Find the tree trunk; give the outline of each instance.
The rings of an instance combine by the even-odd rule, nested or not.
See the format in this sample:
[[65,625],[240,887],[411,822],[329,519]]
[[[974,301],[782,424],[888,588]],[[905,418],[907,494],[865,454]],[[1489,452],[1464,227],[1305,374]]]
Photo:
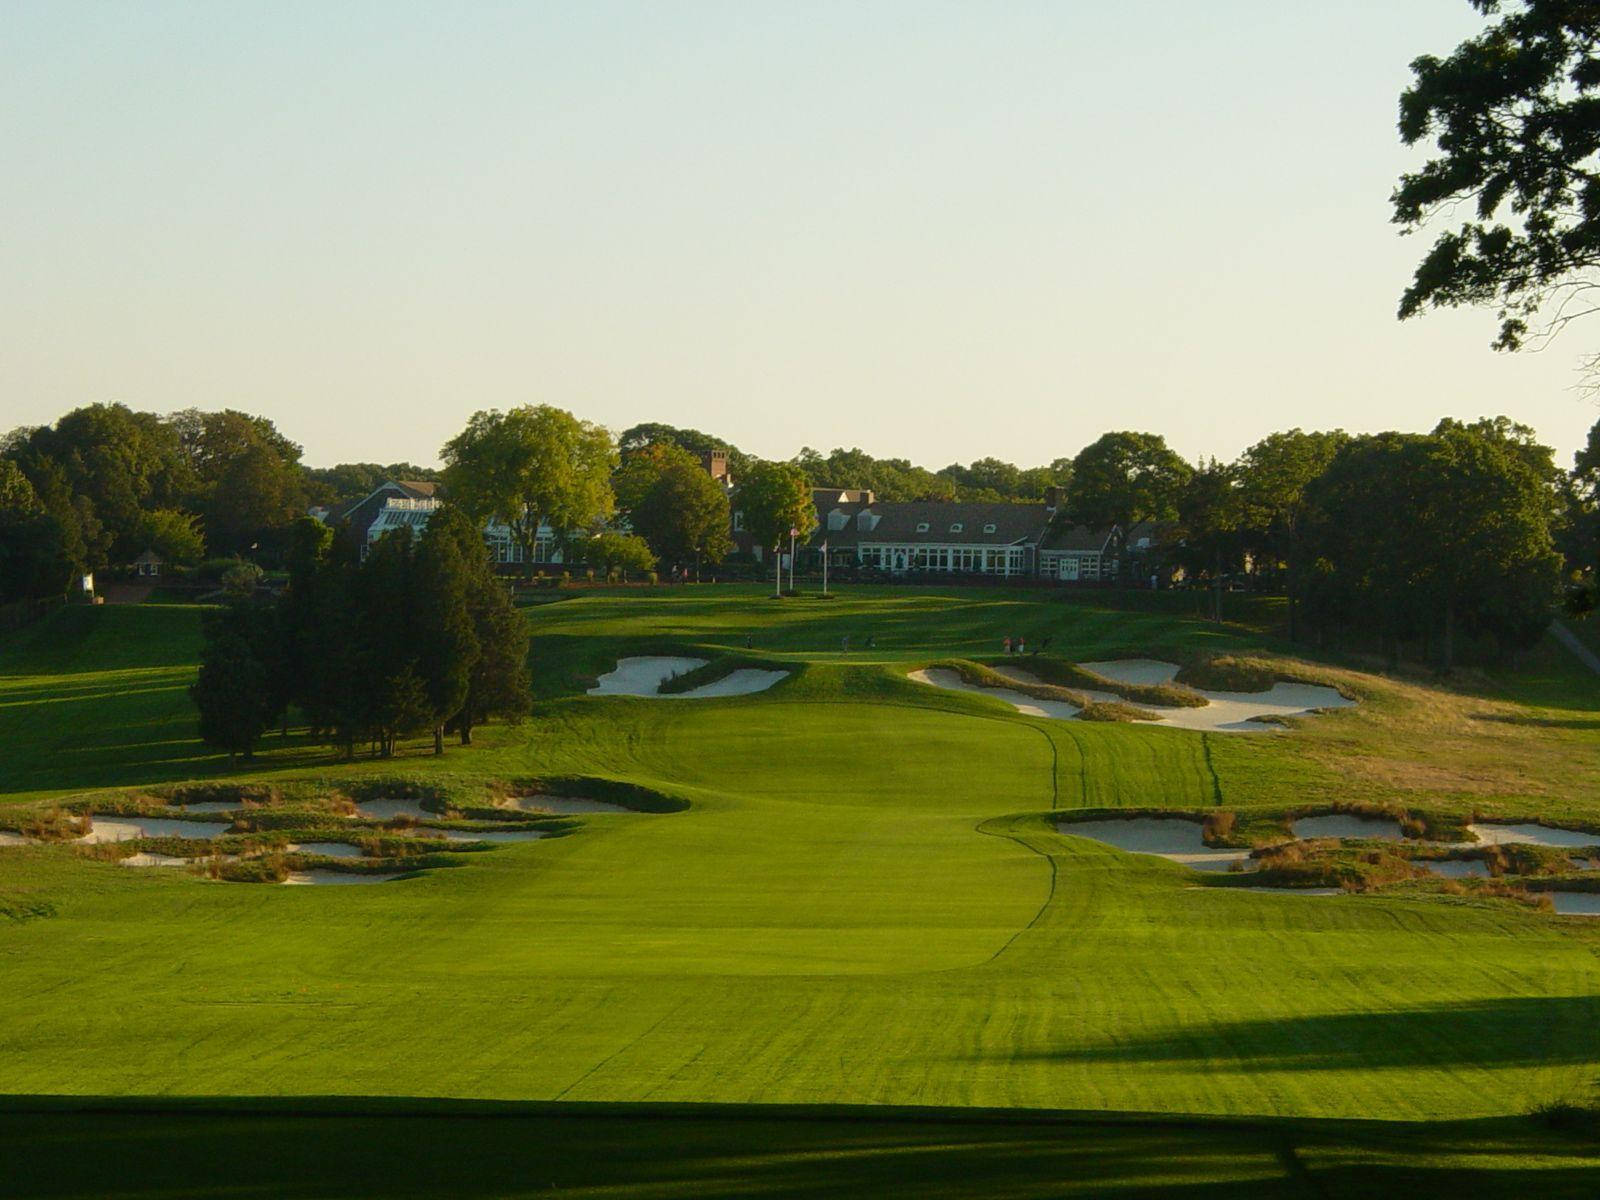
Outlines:
[[434,753],[441,756],[444,752],[444,745],[443,740],[444,726],[441,724],[435,726],[433,731],[434,739]]

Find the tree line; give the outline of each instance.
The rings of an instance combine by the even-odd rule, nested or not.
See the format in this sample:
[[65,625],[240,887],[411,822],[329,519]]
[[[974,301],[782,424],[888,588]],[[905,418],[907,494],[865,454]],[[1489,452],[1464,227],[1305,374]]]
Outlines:
[[[789,462],[765,462],[712,435],[662,424],[638,425],[619,436],[550,405],[477,413],[441,451],[443,491],[466,520],[507,522],[530,572],[544,532],[555,531],[566,564],[586,564],[609,573],[672,569],[692,574],[733,554],[729,492],[705,470],[703,455],[720,450],[735,476],[742,531],[766,549],[784,550],[793,529],[803,543],[816,523],[810,488],[869,488],[880,495],[948,499],[957,486],[1032,503],[1056,488],[1056,521],[1099,528],[1146,529],[1155,543],[1142,564],[1220,586],[1239,580],[1288,595],[1291,634],[1324,638],[1355,632],[1392,646],[1421,643],[1423,655],[1448,664],[1462,635],[1516,649],[1541,631],[1559,592],[1575,614],[1594,608],[1600,548],[1600,423],[1568,472],[1528,429],[1503,418],[1466,424],[1448,420],[1426,435],[1287,431],[1266,436],[1232,462],[1188,462],[1155,433],[1115,430],[1046,468],[1024,471],[990,459],[936,473],[854,451],[802,452]],[[290,562],[296,520],[317,488],[344,487],[352,498],[394,474],[427,474],[409,465],[346,464],[318,474],[300,465],[300,450],[263,419],[230,411],[157,417],[112,405],[78,409],[51,427],[13,433],[0,454],[0,582],[6,599],[62,592],[72,573],[154,548],[176,562],[220,548],[280,567]]]
[[295,522],[291,533],[288,586],[278,598],[243,597],[206,614],[199,674],[191,690],[204,741],[235,756],[249,757],[260,738],[275,726],[287,732],[293,716],[315,737],[353,757],[359,745],[370,745],[375,755],[389,757],[400,739],[431,732],[436,753],[442,753],[447,730],[469,745],[474,728],[493,717],[517,720],[530,708],[527,631],[504,582],[494,571],[478,526],[459,509],[447,506],[436,512],[419,538],[405,527],[384,536],[363,560],[338,549],[328,527],[306,518]]

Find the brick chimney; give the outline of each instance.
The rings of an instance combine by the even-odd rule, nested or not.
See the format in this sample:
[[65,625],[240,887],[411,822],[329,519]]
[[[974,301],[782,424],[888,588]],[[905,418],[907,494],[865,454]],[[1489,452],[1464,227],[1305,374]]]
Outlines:
[[728,478],[728,465],[726,452],[718,450],[711,450],[703,453],[701,457],[704,466],[711,478],[719,482],[726,483]]
[[1044,492],[1044,506],[1051,512],[1055,512],[1061,505],[1063,498],[1063,489],[1059,486],[1053,485],[1046,488]]

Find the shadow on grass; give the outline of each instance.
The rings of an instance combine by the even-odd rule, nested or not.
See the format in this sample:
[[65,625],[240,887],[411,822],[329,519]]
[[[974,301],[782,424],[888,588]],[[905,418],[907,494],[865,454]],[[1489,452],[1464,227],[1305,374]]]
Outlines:
[[1002,1057],[1012,1060],[1094,1063],[1190,1064],[1235,1059],[1268,1070],[1329,1070],[1474,1066],[1487,1068],[1572,1065],[1600,1061],[1600,996],[1514,998],[1392,1011],[1299,1016],[1283,1019],[1220,1022],[1107,1041],[1008,1050]]
[[1515,1120],[1444,1126],[1149,1118],[975,1110],[856,1109],[831,1107],[484,1104],[413,1100],[112,1101],[16,1098],[0,1105],[0,1197],[275,1197],[600,1195],[631,1198],[904,1196],[931,1197],[1143,1196],[1185,1200],[1347,1196],[1592,1196],[1600,1180],[1600,1152]]

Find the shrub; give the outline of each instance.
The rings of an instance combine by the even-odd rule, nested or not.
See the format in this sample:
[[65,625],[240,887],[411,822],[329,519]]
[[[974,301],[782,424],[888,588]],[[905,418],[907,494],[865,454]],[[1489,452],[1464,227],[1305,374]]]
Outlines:
[[1207,814],[1203,826],[1203,840],[1209,845],[1226,845],[1233,833],[1237,822],[1237,814],[1230,811],[1217,811]]

